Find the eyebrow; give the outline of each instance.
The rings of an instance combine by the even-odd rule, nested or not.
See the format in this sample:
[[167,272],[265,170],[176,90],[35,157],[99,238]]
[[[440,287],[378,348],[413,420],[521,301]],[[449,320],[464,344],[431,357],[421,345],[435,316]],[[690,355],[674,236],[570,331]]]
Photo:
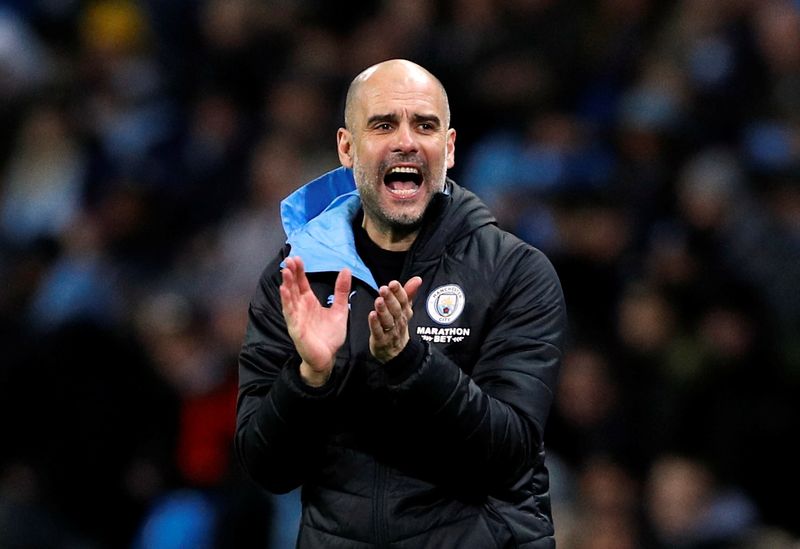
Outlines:
[[382,122],[390,122],[395,123],[398,119],[397,115],[392,113],[388,113],[386,114],[377,114],[369,117],[367,121],[367,125],[370,126],[375,123]]
[[[371,125],[375,123],[384,122],[396,123],[399,118],[396,113],[386,113],[384,114],[377,114],[369,117],[367,121],[367,125]],[[426,122],[434,124],[437,126],[441,126],[441,121],[439,117],[434,114],[414,114],[412,117],[412,121],[416,123]]]
[[439,117],[433,114],[415,114],[412,118],[413,121],[417,123],[427,122],[432,124],[436,126],[441,126],[441,121]]

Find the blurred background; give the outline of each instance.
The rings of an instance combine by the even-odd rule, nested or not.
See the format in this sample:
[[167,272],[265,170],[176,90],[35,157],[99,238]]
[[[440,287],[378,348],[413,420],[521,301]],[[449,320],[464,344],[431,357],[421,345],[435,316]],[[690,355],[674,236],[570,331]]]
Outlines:
[[558,539],[560,548],[798,548],[800,475],[790,441],[800,432],[800,4],[794,0],[401,0],[338,2],[312,0],[0,0],[0,542],[4,548],[290,548],[296,531],[298,496],[269,497],[244,478],[232,456],[238,349],[243,337],[248,302],[262,268],[283,242],[277,202],[300,184],[338,165],[334,142],[347,84],[365,66],[394,56],[416,60],[441,78],[449,92],[458,147],[452,177],[482,196],[505,227],[549,254],[562,280],[570,315],[570,343],[546,436]]

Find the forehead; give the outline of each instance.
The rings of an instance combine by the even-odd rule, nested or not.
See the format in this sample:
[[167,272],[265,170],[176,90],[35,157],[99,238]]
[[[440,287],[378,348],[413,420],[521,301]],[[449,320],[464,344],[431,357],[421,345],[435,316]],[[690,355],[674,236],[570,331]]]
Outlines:
[[375,73],[361,83],[358,92],[356,106],[357,114],[367,117],[376,114],[418,114],[435,115],[444,119],[446,110],[444,94],[439,84],[424,73],[410,72],[397,73],[397,72],[384,71]]

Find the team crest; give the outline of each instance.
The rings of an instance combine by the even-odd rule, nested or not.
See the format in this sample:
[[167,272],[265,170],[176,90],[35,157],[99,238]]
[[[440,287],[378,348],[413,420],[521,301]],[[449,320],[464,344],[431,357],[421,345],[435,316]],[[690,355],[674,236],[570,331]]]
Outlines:
[[431,319],[439,324],[447,325],[455,321],[463,311],[465,303],[465,297],[461,288],[458,285],[450,284],[439,287],[430,293],[427,299],[427,311]]

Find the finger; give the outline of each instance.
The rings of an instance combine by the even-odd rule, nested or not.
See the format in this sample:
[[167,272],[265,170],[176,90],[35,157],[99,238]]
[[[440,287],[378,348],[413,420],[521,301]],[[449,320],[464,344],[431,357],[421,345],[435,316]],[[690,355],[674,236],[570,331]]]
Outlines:
[[422,284],[422,280],[420,276],[415,276],[409,279],[404,287],[405,292],[408,297],[409,301],[413,301],[416,296],[418,291]]
[[283,284],[286,288],[292,301],[299,299],[299,294],[295,272],[296,272],[296,266],[294,258],[287,258],[285,261],[285,268],[282,270]]
[[375,311],[382,327],[386,329],[387,331],[393,328],[395,324],[395,319],[387,307],[385,299],[380,295],[375,301]]
[[378,316],[377,312],[373,310],[369,313],[368,317],[368,321],[371,334],[374,338],[381,340],[385,338],[387,333],[385,332]]
[[352,280],[351,272],[348,268],[344,268],[337,276],[334,288],[334,301],[332,307],[346,307],[348,303]]
[[294,303],[292,299],[290,291],[284,283],[279,287],[279,291],[281,300],[282,307],[282,311],[284,318],[288,321],[289,318],[291,318],[294,312]]
[[281,287],[285,288],[290,291],[292,286],[294,282],[294,278],[288,259],[285,266],[281,271],[282,279]]
[[397,281],[392,281],[389,286],[397,300],[400,306],[402,313],[408,315],[411,308],[411,301],[404,287]]
[[[402,323],[407,323],[413,316],[412,300],[408,294],[405,287],[401,286],[399,282],[394,281],[390,284],[390,288],[393,290],[401,308],[401,311],[398,317]],[[418,290],[419,286],[415,280],[413,279],[407,283],[407,284],[414,294]],[[415,277],[417,280],[421,281],[420,277]]]
[[393,280],[388,284],[388,288],[394,295],[401,304],[408,300],[405,291],[402,286],[397,280]]
[[296,267],[295,272],[298,288],[299,293],[306,293],[312,291],[307,277],[305,273],[305,268],[304,264],[302,260],[299,256],[295,256],[295,265]]
[[[400,317],[403,313],[403,303],[399,300],[403,299],[405,302],[405,293],[397,282],[394,281],[395,290],[391,288],[392,284],[389,286],[381,288],[381,295],[384,299],[384,302],[390,314],[396,319]],[[398,297],[397,292],[400,292],[402,295]]]
[[295,267],[294,258],[288,257],[286,260],[284,268],[281,271],[281,275],[283,279],[281,286],[288,291],[288,295],[293,302],[296,298],[297,288],[297,276],[295,276]]

